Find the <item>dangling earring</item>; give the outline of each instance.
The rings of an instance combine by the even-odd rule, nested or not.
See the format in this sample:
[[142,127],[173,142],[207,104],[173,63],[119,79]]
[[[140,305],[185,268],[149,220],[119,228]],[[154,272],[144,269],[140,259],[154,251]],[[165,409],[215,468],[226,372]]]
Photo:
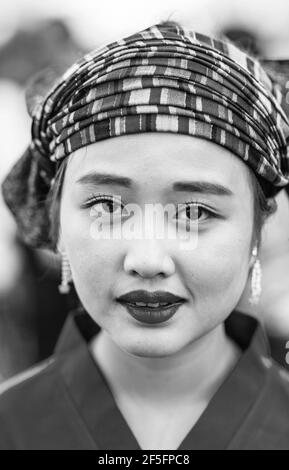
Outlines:
[[258,254],[257,246],[253,248],[252,255],[257,259],[255,259],[251,275],[251,294],[249,299],[249,303],[252,305],[257,305],[259,302],[262,289],[261,280],[262,282],[262,273],[260,260],[257,258]]
[[70,266],[68,258],[66,252],[62,252],[61,255],[62,259],[61,278],[61,283],[58,287],[60,293],[63,294],[68,294],[70,291],[70,286],[69,284],[72,280],[72,278]]

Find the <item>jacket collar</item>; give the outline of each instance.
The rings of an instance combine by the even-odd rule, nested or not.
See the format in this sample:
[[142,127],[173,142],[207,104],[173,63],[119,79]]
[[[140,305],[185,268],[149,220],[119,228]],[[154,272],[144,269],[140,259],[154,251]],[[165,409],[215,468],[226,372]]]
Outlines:
[[[243,352],[237,364],[212,399],[204,412],[180,445],[179,450],[194,449],[224,449],[228,447],[231,440],[246,418],[258,398],[265,383],[268,370],[268,364],[270,353],[268,342],[261,325],[253,317],[234,311],[225,322],[226,333],[237,343]],[[85,311],[78,310],[70,314],[56,347],[55,353],[57,357],[60,370],[69,394],[87,426],[98,449],[120,449],[141,450],[138,443],[120,411],[105,378],[90,353],[88,342],[100,331],[100,327],[95,323]]]

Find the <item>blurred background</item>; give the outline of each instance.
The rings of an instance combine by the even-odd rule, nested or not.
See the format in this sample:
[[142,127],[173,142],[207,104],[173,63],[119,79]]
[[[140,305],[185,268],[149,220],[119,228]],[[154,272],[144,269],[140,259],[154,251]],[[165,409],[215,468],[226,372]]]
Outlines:
[[[121,0],[80,0],[52,0],[45,2],[34,0],[1,0],[0,7],[0,133],[1,139],[0,182],[24,150],[29,140],[30,121],[25,104],[25,90],[29,81],[37,72],[51,67],[63,71],[86,51],[164,20],[175,20],[200,32],[226,35],[253,53],[272,60],[280,59],[283,77],[287,83],[287,61],[289,57],[289,0]],[[75,300],[64,298],[58,292],[57,287],[60,278],[58,258],[47,252],[29,249],[18,239],[15,225],[0,196],[0,382],[51,354],[59,333],[68,311],[74,304]],[[289,287],[286,283],[288,300],[283,313],[275,318],[268,327],[276,359],[285,367],[285,344],[289,339],[289,322],[286,314],[287,306],[289,312]],[[284,279],[289,279],[287,268],[281,272]]]

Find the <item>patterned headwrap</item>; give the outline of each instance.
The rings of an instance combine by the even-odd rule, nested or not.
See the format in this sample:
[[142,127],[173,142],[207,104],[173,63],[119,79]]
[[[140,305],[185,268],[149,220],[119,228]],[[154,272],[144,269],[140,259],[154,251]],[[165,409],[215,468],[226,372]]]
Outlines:
[[282,97],[278,86],[267,74],[258,61],[251,58],[232,44],[183,29],[174,23],[152,26],[141,32],[98,49],[86,55],[63,75],[43,99],[37,100],[32,112],[32,139],[28,149],[9,174],[3,186],[5,200],[16,217],[20,231],[27,242],[36,246],[49,245],[49,223],[45,201],[60,162],[75,150],[100,140],[121,135],[145,132],[171,132],[201,137],[227,148],[249,165],[259,180],[267,197],[272,196],[283,186],[289,183],[287,143],[289,132],[289,122],[280,104]]

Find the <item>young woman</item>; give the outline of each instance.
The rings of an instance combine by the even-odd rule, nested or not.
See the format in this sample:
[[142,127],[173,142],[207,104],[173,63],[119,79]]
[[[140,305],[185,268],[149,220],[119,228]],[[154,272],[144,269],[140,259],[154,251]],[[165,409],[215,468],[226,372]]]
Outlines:
[[73,283],[82,308],[72,313],[51,359],[6,385],[0,397],[0,449],[289,449],[289,381],[272,362],[263,330],[256,320],[235,310],[249,276],[251,280],[250,302],[258,302],[261,286],[261,269],[258,257],[261,227],[274,208],[274,194],[289,181],[286,141],[289,125],[279,103],[278,90],[257,62],[229,44],[185,30],[172,23],[155,26],[88,54],[62,77],[33,110],[32,141],[25,154],[8,175],[3,188],[6,201],[15,216],[24,239],[32,245],[49,247],[61,253],[63,264],[61,290],[66,293]]

